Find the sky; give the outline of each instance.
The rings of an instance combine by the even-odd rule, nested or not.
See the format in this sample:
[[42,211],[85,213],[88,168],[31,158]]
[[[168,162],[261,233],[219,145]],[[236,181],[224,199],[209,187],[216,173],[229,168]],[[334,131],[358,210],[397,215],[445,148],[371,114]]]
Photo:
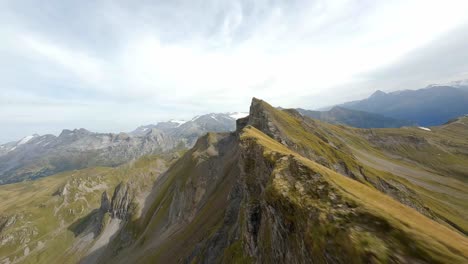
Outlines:
[[224,1],[220,0],[114,1],[52,1],[0,0],[0,143],[19,139],[30,134],[60,133],[62,129],[84,128],[99,132],[131,131],[138,126],[171,119],[189,119],[196,115],[214,112],[247,111],[252,97],[261,98],[276,106],[313,109],[367,97],[377,89],[388,91],[423,88],[427,85],[468,78],[468,1],[464,0],[403,0],[384,1],[372,0],[286,0]]

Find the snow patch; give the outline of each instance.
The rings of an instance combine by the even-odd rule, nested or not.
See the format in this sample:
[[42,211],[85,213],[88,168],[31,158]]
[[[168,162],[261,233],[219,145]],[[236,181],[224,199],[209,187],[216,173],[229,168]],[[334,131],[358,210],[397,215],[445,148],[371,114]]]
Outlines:
[[219,120],[217,119],[215,114],[211,114],[210,117],[217,121]]
[[236,119],[236,120],[247,116],[250,114],[247,112],[232,112],[234,113],[229,113],[229,115],[232,119]]
[[36,136],[31,135],[29,136],[27,136],[20,140],[17,144],[17,145],[21,145],[26,143],[35,137]]
[[432,130],[426,127],[417,127],[420,129],[427,131],[431,131]]
[[178,125],[178,127],[187,122],[188,121],[180,120],[170,120],[170,122],[175,123],[179,124]]

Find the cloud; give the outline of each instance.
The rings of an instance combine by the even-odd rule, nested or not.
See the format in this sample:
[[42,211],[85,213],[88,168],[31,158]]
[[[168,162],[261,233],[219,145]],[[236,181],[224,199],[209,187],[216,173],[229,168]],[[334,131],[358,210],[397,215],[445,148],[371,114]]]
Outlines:
[[[136,3],[125,1],[75,2],[49,1],[37,9],[34,1],[3,1],[0,7],[0,64],[4,72],[0,78],[0,102],[9,102],[0,106],[0,111],[10,114],[0,115],[0,120],[17,127],[17,135],[3,136],[3,140],[18,138],[28,133],[32,133],[40,120],[47,124],[41,132],[54,132],[65,126],[83,126],[93,130],[129,130],[139,124],[174,118],[186,118],[199,113],[247,110],[251,96],[262,97],[276,105],[313,108],[365,95],[376,86],[392,89],[417,85],[438,80],[454,78],[468,71],[467,62],[457,57],[456,53],[464,54],[459,43],[464,43],[463,34],[453,38],[453,30],[467,22],[466,13],[468,2],[453,0],[443,1],[362,1],[343,0],[331,1],[320,0],[312,1],[147,1]],[[444,46],[445,41],[450,39],[451,47]]]
[[103,81],[103,62],[84,53],[78,50],[67,49],[51,42],[36,37],[30,34],[18,36],[16,41],[21,45],[23,49],[28,51],[30,55],[39,57],[44,60],[46,64],[50,63],[57,64],[63,71],[71,74],[82,82],[94,85]]

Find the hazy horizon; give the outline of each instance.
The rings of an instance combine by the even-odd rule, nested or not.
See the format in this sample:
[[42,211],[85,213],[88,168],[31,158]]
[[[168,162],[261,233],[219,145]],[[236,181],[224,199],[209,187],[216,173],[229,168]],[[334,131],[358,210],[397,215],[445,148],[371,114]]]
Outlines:
[[137,4],[125,1],[79,2],[49,1],[40,5],[32,1],[6,1],[0,4],[1,39],[0,54],[3,73],[0,77],[0,120],[4,128],[0,136],[0,143],[16,140],[31,134],[57,134],[63,129],[83,128],[98,132],[130,131],[138,126],[173,119],[188,119],[196,115],[214,112],[247,112],[252,97],[261,98],[276,106],[315,109],[347,101],[365,98],[376,90],[389,91],[423,88],[431,84],[468,79],[468,28],[468,1],[323,1],[192,1],[184,3],[169,1],[142,2]]

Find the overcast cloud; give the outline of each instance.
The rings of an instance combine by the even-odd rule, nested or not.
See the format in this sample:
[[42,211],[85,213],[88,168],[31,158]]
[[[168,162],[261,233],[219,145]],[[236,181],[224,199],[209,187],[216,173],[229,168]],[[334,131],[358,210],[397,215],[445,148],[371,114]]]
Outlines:
[[0,4],[0,119],[2,126],[0,142],[15,140],[32,133],[57,133],[64,128],[84,127],[91,130],[108,132],[129,131],[139,125],[175,118],[189,118],[195,115],[212,112],[247,111],[251,98],[255,96],[284,107],[301,107],[311,109],[364,97],[378,89],[386,91],[421,88],[429,84],[468,78],[468,0],[427,1],[326,0],[306,1],[172,1],[41,1],[3,0]]

